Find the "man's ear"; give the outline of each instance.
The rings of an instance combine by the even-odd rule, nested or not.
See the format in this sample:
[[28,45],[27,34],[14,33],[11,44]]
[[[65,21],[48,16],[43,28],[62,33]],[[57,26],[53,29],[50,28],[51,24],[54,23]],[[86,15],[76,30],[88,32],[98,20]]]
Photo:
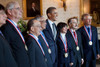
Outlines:
[[48,17],[51,17],[51,15],[52,14],[48,13]]
[[11,14],[11,10],[8,9],[7,12],[10,16]]
[[34,27],[31,27],[31,31],[34,31]]

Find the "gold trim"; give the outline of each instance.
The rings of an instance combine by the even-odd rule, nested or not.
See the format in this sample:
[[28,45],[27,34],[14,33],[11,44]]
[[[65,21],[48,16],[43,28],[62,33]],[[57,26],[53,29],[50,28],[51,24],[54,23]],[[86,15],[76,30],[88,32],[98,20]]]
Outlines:
[[[34,18],[35,17],[27,17],[27,12],[26,8],[27,10],[26,4],[26,0],[23,0],[23,6],[22,4],[23,10],[23,19],[26,20]],[[42,4],[42,0],[40,0],[40,12],[42,16],[43,14],[43,10],[42,7],[43,9]]]

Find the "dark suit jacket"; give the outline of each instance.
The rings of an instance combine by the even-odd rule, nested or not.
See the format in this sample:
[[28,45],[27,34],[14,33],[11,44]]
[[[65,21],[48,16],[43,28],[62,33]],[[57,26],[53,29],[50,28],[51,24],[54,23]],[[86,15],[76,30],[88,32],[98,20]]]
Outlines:
[[76,44],[72,35],[70,31],[68,30],[66,35],[67,35],[71,44],[73,50],[74,58],[74,63],[75,63],[77,59],[80,64],[81,62],[82,57],[83,59],[83,52],[82,43],[81,36],[80,32],[76,31],[78,37],[78,41],[79,51],[76,50]]
[[0,35],[0,67],[18,67],[16,62],[15,61],[15,60],[12,55],[10,47],[7,41]]
[[51,55],[53,62],[53,63],[57,62],[57,49],[56,40],[54,40],[54,37],[50,26],[48,20],[46,20],[47,26],[46,24],[46,29],[43,30],[44,33],[47,41],[49,45],[52,52]]
[[2,31],[5,37],[10,45],[11,46],[14,57],[18,65],[18,67],[30,67],[29,60],[29,59],[26,49],[25,51],[25,46],[20,36],[16,30],[11,24],[11,23],[8,22],[10,21],[6,21],[6,24],[2,27]]
[[28,13],[27,16],[30,17],[35,17],[36,15],[40,15],[40,11],[36,9],[35,8],[35,12],[32,8],[26,12]]
[[95,27],[91,26],[92,33],[92,37],[93,45],[91,47],[89,44],[89,39],[87,34],[84,28],[84,26],[82,27],[78,30],[81,34],[82,38],[82,42],[84,53],[84,59],[88,61],[93,60],[91,59],[96,59],[97,53],[98,55],[100,50],[99,49],[99,45],[98,38],[97,29]]
[[73,51],[69,40],[68,39],[67,37],[67,42],[68,50],[67,48],[68,57],[66,59],[64,55],[65,53],[64,45],[60,37],[60,35],[57,39],[58,52],[58,66],[60,66],[60,64],[64,64],[62,65],[67,64],[68,67],[69,65],[69,63],[73,62],[74,57],[73,56]]
[[51,57],[51,56],[48,52],[48,46],[47,48],[46,44],[41,35],[39,37],[40,41],[45,53],[45,58],[47,58],[47,61],[46,62],[48,67],[53,67],[53,63]]
[[45,58],[39,46],[38,45],[38,44],[35,39],[34,39],[30,36],[28,36],[27,41],[26,43],[29,50],[28,51],[30,61],[31,67],[47,67],[46,60],[45,62]]

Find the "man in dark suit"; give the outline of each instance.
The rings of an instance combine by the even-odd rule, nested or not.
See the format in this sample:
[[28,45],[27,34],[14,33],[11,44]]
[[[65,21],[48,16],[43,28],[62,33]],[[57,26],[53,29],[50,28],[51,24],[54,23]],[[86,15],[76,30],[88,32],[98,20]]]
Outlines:
[[9,44],[12,50],[12,51],[14,58],[16,61],[18,65],[18,67],[30,67],[29,58],[27,52],[27,50],[23,36],[17,25],[17,21],[18,22],[21,17],[22,19],[22,11],[18,3],[19,2],[9,2],[7,5],[7,9],[6,7],[7,11],[7,15],[9,19],[7,19],[6,23],[3,27],[2,25],[2,29],[1,27],[3,33]]
[[34,2],[33,1],[31,9],[26,12],[28,12],[27,16],[30,17],[35,17],[36,15],[40,15],[40,13],[39,6],[38,8]]
[[96,67],[96,58],[99,59],[99,53],[100,55],[99,50],[100,52],[99,48],[98,37],[97,32],[97,28],[96,28],[93,26],[91,26],[91,21],[92,17],[88,14],[83,14],[82,16],[82,20],[84,24],[84,26],[82,26],[79,30],[79,31],[81,34],[82,38],[82,42],[84,54],[84,62],[85,60],[84,66],[87,67]]
[[27,28],[29,32],[29,34],[26,41],[28,41],[26,43],[28,47],[28,52],[30,60],[31,67],[48,67],[46,63],[48,60],[45,56],[46,56],[46,54],[41,44],[41,42],[39,38],[38,37],[40,34],[41,29],[41,25],[39,21],[35,18],[30,20],[29,19],[27,26]]
[[46,27],[46,21],[44,17],[42,16],[36,18],[40,19],[38,20],[40,21],[42,30],[40,32],[41,34],[39,36],[40,41],[45,53],[45,58],[46,56],[47,60],[46,62],[48,67],[53,67],[53,63],[51,57],[51,50],[45,36],[43,32],[43,31]]
[[[0,29],[0,66],[1,67],[17,67],[17,63],[15,61],[15,59],[14,59],[12,54],[11,51],[10,47],[4,36],[1,31]],[[0,3],[0,27],[1,29],[1,26],[5,24],[6,23],[7,15],[5,13],[4,8]]]
[[71,44],[73,50],[74,56],[74,62],[72,63],[74,63],[72,67],[81,67],[81,63],[82,65],[84,61],[83,58],[83,54],[82,43],[81,36],[80,32],[76,31],[77,27],[78,19],[75,17],[71,17],[73,18],[68,19],[69,30],[67,32],[66,36],[68,36],[68,38]]
[[57,11],[55,7],[49,7],[46,12],[48,17],[47,21],[46,19],[47,26],[46,24],[46,29],[43,30],[44,33],[48,43],[51,50],[51,55],[53,63],[53,67],[57,67],[57,47],[56,43],[57,33],[56,26],[54,22],[56,21],[57,17],[58,16]]

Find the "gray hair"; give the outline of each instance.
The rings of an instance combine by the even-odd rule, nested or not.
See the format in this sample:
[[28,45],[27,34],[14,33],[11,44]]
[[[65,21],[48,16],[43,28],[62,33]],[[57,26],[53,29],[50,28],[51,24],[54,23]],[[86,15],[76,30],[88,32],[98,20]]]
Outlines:
[[14,8],[15,4],[19,3],[15,1],[12,1],[8,3],[6,7],[6,10],[10,9],[10,10]]

